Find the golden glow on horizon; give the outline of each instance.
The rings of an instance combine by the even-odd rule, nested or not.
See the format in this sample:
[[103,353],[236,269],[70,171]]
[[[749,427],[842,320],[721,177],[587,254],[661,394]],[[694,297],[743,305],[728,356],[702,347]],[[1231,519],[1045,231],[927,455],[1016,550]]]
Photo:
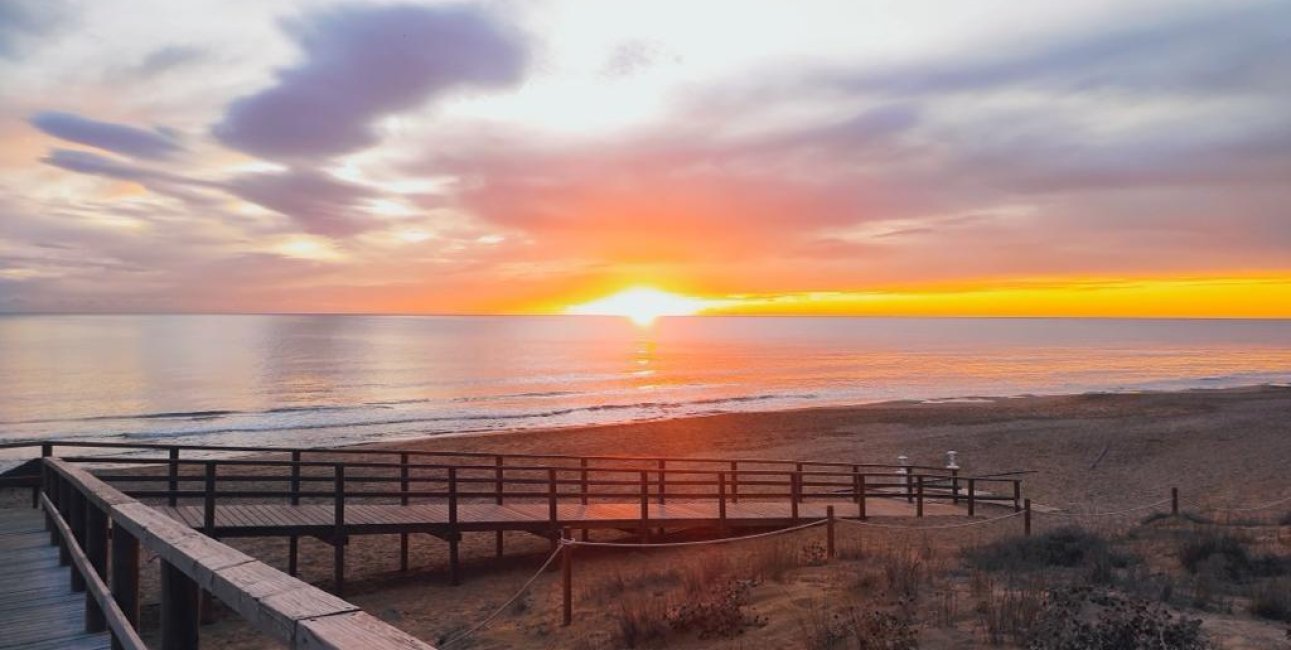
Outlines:
[[661,316],[694,315],[709,306],[708,301],[663,291],[648,287],[634,287],[597,300],[568,307],[564,310],[566,314],[623,316],[639,326],[648,326]]
[[1013,281],[987,281],[932,285],[907,285],[862,291],[791,292],[772,294],[747,294],[712,297],[684,296],[648,288],[627,289],[608,297],[556,310],[567,314],[623,315],[640,324],[648,324],[661,315],[790,315],[815,316],[1018,317],[1169,318],[1291,318],[1291,274],[1251,274],[1246,276],[1157,278],[1037,278]]

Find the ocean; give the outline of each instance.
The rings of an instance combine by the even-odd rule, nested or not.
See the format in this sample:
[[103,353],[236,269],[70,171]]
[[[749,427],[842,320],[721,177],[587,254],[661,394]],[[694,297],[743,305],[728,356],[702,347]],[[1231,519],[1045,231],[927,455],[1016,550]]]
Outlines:
[[434,435],[602,424],[721,413],[905,400],[938,400],[1112,391],[1175,390],[1291,382],[1291,321],[1187,320],[800,318],[674,317],[643,327],[615,317],[559,316],[442,317],[295,315],[0,315],[0,442],[56,438],[242,445],[323,446]]

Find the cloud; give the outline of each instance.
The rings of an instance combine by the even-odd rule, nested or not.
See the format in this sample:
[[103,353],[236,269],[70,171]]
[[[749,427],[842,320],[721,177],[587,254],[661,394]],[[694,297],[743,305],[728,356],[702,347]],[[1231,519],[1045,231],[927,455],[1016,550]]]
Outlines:
[[233,102],[213,131],[218,140],[230,147],[269,159],[306,159],[335,155],[368,147],[378,141],[372,123],[384,115],[414,108],[426,100],[461,88],[505,86],[519,81],[526,57],[522,41],[482,10],[465,6],[354,6],[325,11],[285,25],[304,55],[300,63],[279,73],[276,85]]
[[65,8],[62,3],[55,0],[6,0],[0,3],[0,58],[18,59],[37,38],[50,32],[58,26],[65,13]]
[[285,172],[245,174],[228,181],[226,185],[229,192],[241,198],[292,218],[301,228],[310,233],[332,237],[343,237],[356,234],[381,225],[359,209],[362,202],[375,196],[374,191],[359,185],[346,182],[316,171],[301,169],[293,169]]
[[148,54],[133,70],[137,74],[145,77],[157,75],[166,71],[205,59],[208,55],[207,51],[197,47],[182,45],[170,45],[155,50]]
[[181,147],[168,132],[146,130],[125,125],[88,119],[71,113],[51,111],[43,111],[31,117],[30,123],[43,132],[61,139],[137,158],[154,159],[164,159],[180,151]]

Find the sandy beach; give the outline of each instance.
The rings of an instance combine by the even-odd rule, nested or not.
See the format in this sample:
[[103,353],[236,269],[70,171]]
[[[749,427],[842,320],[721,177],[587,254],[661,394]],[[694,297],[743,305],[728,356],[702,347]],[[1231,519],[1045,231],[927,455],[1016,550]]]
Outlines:
[[[968,473],[1026,470],[1025,492],[1039,505],[1081,512],[1110,510],[1155,501],[1179,486],[1188,508],[1265,502],[1291,494],[1286,460],[1291,454],[1291,387],[1253,388],[1144,394],[1104,394],[927,403],[901,402],[852,407],[723,415],[615,426],[427,439],[386,446],[413,449],[583,454],[700,455],[890,462],[903,453],[922,463],[941,462],[947,449],[958,451]],[[436,641],[486,617],[532,573],[548,552],[546,541],[523,535],[508,536],[508,557],[493,559],[491,534],[468,535],[462,546],[468,574],[463,586],[447,586],[445,545],[437,540],[414,540],[414,572],[399,575],[393,538],[363,537],[352,543],[349,558],[354,603],[425,639]],[[614,605],[603,601],[606,581],[622,586],[623,572],[645,577],[678,565],[712,562],[712,551],[702,549],[654,556],[590,552],[580,564],[576,624],[571,628],[558,627],[558,576],[541,576],[531,593],[461,647],[623,647]],[[765,582],[752,594],[754,608],[768,620],[730,640],[697,639],[693,634],[669,638],[661,647],[760,647],[798,643],[817,596],[858,570],[808,566],[783,583]],[[1282,632],[1274,625],[1253,622],[1236,615],[1207,615],[1208,626],[1221,632],[1227,648],[1277,648]],[[951,552],[1019,532],[1013,528],[947,534],[924,533],[917,540],[931,553]],[[226,617],[202,633],[213,647],[262,647],[235,617]],[[330,553],[320,542],[303,540],[302,577],[324,585],[330,573]],[[971,624],[966,629],[924,630],[923,647],[961,647],[981,641]],[[233,545],[285,567],[285,543],[277,540],[230,540]],[[910,539],[876,534],[857,542],[870,548],[908,546]],[[741,549],[720,552],[726,559],[765,552]],[[1084,523],[1111,528],[1138,518]]]

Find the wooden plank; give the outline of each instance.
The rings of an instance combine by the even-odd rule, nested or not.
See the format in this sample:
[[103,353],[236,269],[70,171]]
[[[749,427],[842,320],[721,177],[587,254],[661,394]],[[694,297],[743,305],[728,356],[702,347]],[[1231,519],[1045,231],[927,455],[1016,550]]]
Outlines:
[[220,570],[214,577],[210,591],[223,602],[258,629],[279,641],[290,645],[297,632],[297,622],[302,619],[339,613],[357,611],[357,607],[260,562],[255,562]]

